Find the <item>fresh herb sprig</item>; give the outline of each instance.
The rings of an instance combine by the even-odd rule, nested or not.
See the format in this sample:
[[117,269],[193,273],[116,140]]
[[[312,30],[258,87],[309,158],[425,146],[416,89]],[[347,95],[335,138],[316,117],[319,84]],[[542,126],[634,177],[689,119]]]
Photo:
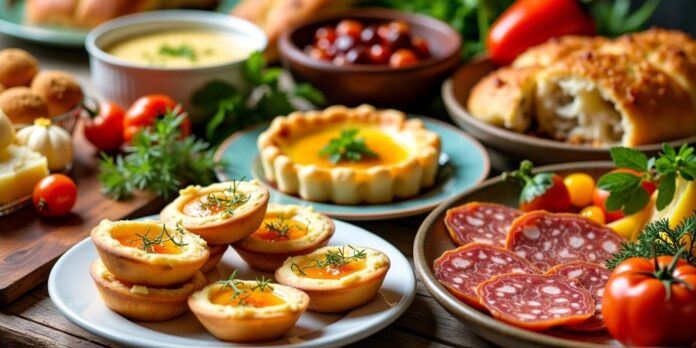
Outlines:
[[377,158],[378,154],[370,149],[366,144],[364,138],[358,136],[359,130],[352,128],[348,129],[342,130],[339,137],[331,139],[327,145],[320,150],[319,155],[323,157],[327,157],[330,162],[336,165],[342,161],[358,162],[364,158]]
[[198,57],[196,52],[194,48],[187,44],[182,44],[178,46],[171,46],[165,43],[158,48],[158,54],[162,56],[168,56],[172,57],[185,58],[192,62],[197,61]]
[[[666,255],[673,256],[678,254],[689,263],[696,266],[696,215],[692,215],[684,219],[677,227],[671,228],[668,219],[663,219],[648,223],[635,241],[627,241],[623,242],[618,251],[614,256],[605,263],[609,269],[613,269],[624,260],[634,257],[650,258],[654,256],[659,256]],[[678,253],[682,248],[684,252]]]
[[238,270],[235,269],[227,279],[218,281],[217,283],[220,287],[221,290],[227,288],[231,289],[233,293],[231,295],[229,301],[233,302],[237,299],[237,305],[242,306],[248,306],[247,299],[251,296],[250,292],[265,292],[267,289],[273,291],[274,289],[270,284],[272,281],[264,276],[256,277],[256,285],[247,289],[243,287],[244,283],[237,278]]
[[205,199],[201,203],[201,208],[210,210],[217,209],[222,210],[225,215],[230,216],[234,214],[235,209],[249,201],[250,197],[249,195],[238,190],[239,184],[242,180],[233,180],[231,185],[221,193],[222,195],[212,193],[207,195]]
[[184,184],[197,184],[206,185],[214,182],[215,177],[214,170],[223,164],[215,159],[209,144],[190,136],[182,139],[179,127],[184,118],[168,111],[163,118],[159,119],[152,127],[142,130],[134,137],[132,145],[126,148],[124,155],[111,156],[105,153],[101,154],[99,179],[102,185],[102,193],[119,200],[131,197],[135,191],[141,190],[153,192],[158,196],[167,199]]
[[347,246],[353,251],[351,256],[346,254],[345,246],[340,247],[334,251],[330,250],[321,258],[314,258],[309,260],[305,265],[301,266],[296,263],[291,263],[291,270],[300,274],[301,275],[306,276],[304,270],[308,269],[317,268],[315,269],[330,268],[337,269],[353,261],[367,258],[366,257],[366,251],[363,249],[359,250],[349,245]]
[[176,240],[171,233],[167,230],[167,226],[163,224],[163,227],[159,234],[153,238],[148,237],[150,230],[149,228],[144,234],[135,234],[137,238],[131,242],[138,243],[141,249],[148,253],[156,253],[155,246],[163,247],[165,242],[171,242],[178,247],[182,247],[189,244],[183,242],[183,238],[184,234],[182,227],[177,223],[176,227],[176,231],[179,235],[179,240]]
[[279,115],[287,115],[300,107],[303,101],[321,105],[325,103],[324,96],[309,84],[303,83],[292,86],[288,84],[281,83],[282,69],[277,67],[267,68],[266,62],[261,53],[257,52],[251,55],[242,66],[242,80],[249,86],[248,90],[239,90],[226,82],[218,80],[210,82],[194,93],[191,103],[208,118],[205,130],[206,139],[216,144],[231,133],[243,128],[275,117]]
[[696,177],[696,157],[694,153],[694,148],[685,144],[678,150],[664,143],[660,156],[649,158],[638,150],[622,147],[615,147],[610,150],[612,159],[618,168],[626,168],[635,172],[639,175],[622,172],[609,173],[601,177],[597,184],[599,188],[609,191],[610,195],[606,202],[606,208],[610,211],[621,210],[626,214],[633,214],[643,209],[650,199],[648,192],[643,189],[643,182],[659,183],[656,204],[657,209],[662,210],[672,202],[676,188],[676,181],[679,176],[688,181],[693,181]]

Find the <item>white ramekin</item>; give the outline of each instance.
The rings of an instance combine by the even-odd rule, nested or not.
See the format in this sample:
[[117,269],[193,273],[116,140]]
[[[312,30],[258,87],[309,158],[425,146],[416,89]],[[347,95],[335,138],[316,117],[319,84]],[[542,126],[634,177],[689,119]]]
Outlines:
[[201,118],[191,104],[191,98],[196,91],[210,81],[217,80],[228,82],[241,91],[248,88],[242,77],[241,67],[246,58],[217,65],[188,68],[172,68],[150,67],[124,60],[107,53],[105,49],[117,42],[139,34],[162,30],[181,29],[212,29],[230,33],[241,37],[252,44],[252,50],[263,51],[267,45],[267,37],[259,27],[245,20],[220,13],[188,10],[167,10],[148,12],[121,17],[103,24],[90,31],[86,39],[86,48],[89,54],[92,83],[102,97],[127,107],[136,99],[145,95],[158,93],[167,95],[182,103],[195,122]]

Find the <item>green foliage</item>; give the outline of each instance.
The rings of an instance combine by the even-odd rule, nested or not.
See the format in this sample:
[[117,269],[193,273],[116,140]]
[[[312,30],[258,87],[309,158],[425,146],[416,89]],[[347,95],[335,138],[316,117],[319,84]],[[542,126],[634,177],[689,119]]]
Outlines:
[[357,137],[359,130],[357,129],[347,129],[342,131],[338,138],[331,139],[329,143],[320,150],[319,155],[322,156],[328,156],[329,161],[336,164],[342,161],[359,161],[364,157],[378,157],[377,153],[368,148],[365,142],[365,138]]
[[589,7],[589,11],[594,20],[598,34],[613,37],[632,32],[638,31],[645,28],[645,24],[655,11],[661,0],[647,0],[639,7],[635,11],[631,12],[631,0],[585,0]]

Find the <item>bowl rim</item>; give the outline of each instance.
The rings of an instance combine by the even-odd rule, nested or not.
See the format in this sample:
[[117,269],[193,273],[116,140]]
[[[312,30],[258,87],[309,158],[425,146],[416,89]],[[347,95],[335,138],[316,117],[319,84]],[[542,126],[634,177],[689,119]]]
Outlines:
[[[459,103],[454,94],[454,78],[450,77],[443,82],[441,89],[442,98],[450,116],[454,122],[460,125],[465,124],[478,130],[494,137],[516,143],[520,145],[531,146],[538,148],[547,148],[559,151],[593,153],[598,154],[608,152],[612,146],[595,147],[584,145],[575,145],[564,142],[515,132],[488,124],[473,117],[465,107]],[[696,143],[696,135],[683,138],[658,143],[639,145],[631,148],[641,151],[661,151],[663,143],[678,147],[685,143]]]
[[[584,341],[575,340],[553,336],[516,327],[498,320],[460,301],[436,280],[425,255],[425,242],[433,227],[446,210],[457,204],[461,200],[475,192],[486,189],[503,181],[501,176],[496,176],[446,201],[429,213],[420,226],[416,234],[413,244],[413,257],[416,274],[428,291],[440,305],[460,321],[464,321],[475,329],[482,327],[489,331],[493,332],[497,335],[504,336],[508,339],[520,340],[530,343],[555,347],[606,347],[606,345]],[[570,171],[593,169],[611,169],[616,167],[612,161],[586,161],[546,165],[534,169],[534,173],[543,172]]]
[[190,72],[194,73],[220,69],[236,65],[248,58],[247,57],[211,65],[204,65],[196,67],[159,67],[136,63],[117,57],[107,52],[97,44],[98,39],[115,31],[136,25],[151,23],[165,24],[170,23],[183,22],[200,24],[213,28],[225,27],[229,29],[234,28],[246,34],[244,35],[252,38],[251,42],[256,46],[253,51],[264,51],[268,45],[268,38],[264,31],[255,24],[245,19],[230,15],[214,12],[198,10],[158,10],[137,13],[119,17],[101,24],[88,32],[85,41],[85,48],[91,57],[115,66],[148,71],[175,72]]
[[[384,73],[403,72],[423,69],[441,64],[460,55],[463,40],[460,34],[449,25],[435,18],[419,14],[391,9],[374,7],[363,7],[359,8],[338,9],[314,16],[309,19],[296,24],[281,33],[278,42],[278,48],[281,57],[295,61],[302,65],[315,69],[335,72],[354,73],[366,72],[371,73]],[[304,53],[290,38],[296,32],[301,29],[324,21],[337,20],[346,18],[368,19],[392,19],[399,18],[411,24],[416,21],[435,30],[445,37],[450,37],[454,40],[452,49],[437,57],[431,57],[412,65],[400,68],[393,68],[389,66],[364,64],[350,64],[339,66],[329,62],[316,60]]]

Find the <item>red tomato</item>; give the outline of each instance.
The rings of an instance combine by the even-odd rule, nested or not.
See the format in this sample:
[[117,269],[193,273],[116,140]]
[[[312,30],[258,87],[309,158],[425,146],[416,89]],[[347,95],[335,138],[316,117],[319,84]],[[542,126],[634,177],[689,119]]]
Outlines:
[[[125,114],[123,125],[124,129],[124,137],[125,141],[130,142],[135,135],[143,128],[149,127],[155,123],[156,119],[164,116],[167,111],[175,111],[180,105],[171,98],[165,95],[149,95],[140,98],[134,102]],[[191,126],[189,118],[184,115],[184,120],[180,125],[182,138],[187,137],[191,131]]]
[[[615,221],[621,219],[626,215],[620,210],[608,212],[606,208],[606,201],[609,197],[610,193],[597,187],[595,187],[593,194],[592,201],[593,205],[599,206],[604,210],[605,214],[605,218],[607,223]],[[642,183],[643,188],[651,195],[656,189],[655,183],[644,181]],[[610,171],[610,173],[626,173],[633,174],[637,176],[641,176],[638,172],[625,168],[621,168]]]
[[542,195],[538,196],[531,201],[520,204],[520,210],[527,212],[535,210],[546,210],[550,212],[569,212],[571,208],[571,202],[568,190],[563,182],[563,178],[558,175],[552,175],[553,184]]
[[390,66],[396,68],[404,67],[415,64],[419,61],[416,55],[412,50],[408,49],[399,49],[390,56],[389,63]]
[[77,196],[77,187],[73,180],[67,176],[62,174],[51,174],[38,182],[33,191],[33,203],[37,211],[43,216],[54,217],[68,214],[74,206]]
[[379,44],[377,44],[370,47],[368,54],[369,58],[372,63],[379,64],[384,64],[388,63],[391,53],[390,49],[386,46]]
[[657,257],[657,270],[654,260],[643,258],[631,258],[618,265],[606,285],[602,302],[602,312],[606,326],[611,335],[623,344],[633,346],[691,346],[696,340],[696,331],[693,326],[696,321],[696,268],[683,260],[676,260],[670,256]]
[[363,29],[363,25],[359,21],[347,19],[348,20],[341,20],[337,25],[335,31],[338,36],[343,36],[341,35],[349,36],[356,40],[359,40]]
[[101,151],[115,151],[121,146],[124,140],[123,135],[124,110],[119,105],[112,102],[101,102],[96,114],[84,120],[84,134],[88,141]]
[[577,0],[517,0],[494,22],[487,36],[487,45],[490,58],[495,62],[501,64],[509,64],[520,54],[528,48],[544,42],[551,38],[566,35],[595,35],[595,30],[593,21],[583,10]]

